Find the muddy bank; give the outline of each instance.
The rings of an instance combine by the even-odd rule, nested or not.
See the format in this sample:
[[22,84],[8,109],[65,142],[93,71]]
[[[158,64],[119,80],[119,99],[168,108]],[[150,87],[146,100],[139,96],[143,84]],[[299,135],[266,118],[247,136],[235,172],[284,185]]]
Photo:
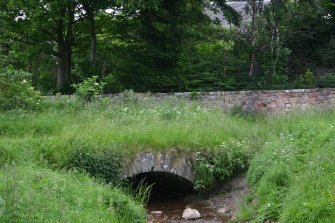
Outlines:
[[[148,223],[184,223],[188,222],[199,223],[222,223],[226,222],[234,217],[238,209],[238,201],[249,192],[244,174],[232,179],[231,181],[226,183],[224,187],[214,194],[207,198],[201,198],[195,195],[191,195],[184,197],[182,195],[170,197],[168,196],[156,196],[150,201],[147,208],[148,216]],[[201,215],[200,219],[190,221],[182,218],[182,214],[185,208],[187,207],[198,210]],[[218,213],[219,211],[224,213]]]

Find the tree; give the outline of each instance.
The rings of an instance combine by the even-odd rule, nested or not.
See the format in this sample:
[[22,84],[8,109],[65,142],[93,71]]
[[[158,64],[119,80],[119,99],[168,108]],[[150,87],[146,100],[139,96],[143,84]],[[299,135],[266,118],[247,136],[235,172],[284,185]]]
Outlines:
[[[215,10],[227,13],[232,21],[237,22],[239,17],[232,9],[225,4],[226,1],[218,0],[215,5],[205,0],[187,0],[183,1],[173,0],[155,0],[153,1],[123,1],[121,15],[117,16],[116,21],[108,24],[116,24],[118,30],[114,30],[114,41],[116,44],[114,52],[118,54],[117,58],[119,63],[111,67],[115,68],[110,72],[109,79],[113,81],[113,85],[123,85],[123,88],[132,88],[138,91],[173,91],[194,90],[196,87],[201,88],[200,83],[208,86],[217,80],[217,72],[222,65],[217,63],[215,68],[213,61],[205,73],[204,63],[197,67],[192,63],[197,63],[200,58],[197,53],[196,45],[208,40],[210,34],[214,38],[222,38],[222,36],[214,34],[215,28],[218,32],[218,26],[212,27],[213,23],[205,12],[205,7],[215,7]],[[225,41],[221,39],[216,39],[207,43],[218,46]],[[206,63],[210,63],[210,58],[206,57]],[[200,78],[201,80],[192,80],[192,78]],[[222,53],[225,53],[224,47],[222,47]],[[121,41],[123,47],[120,49]],[[216,72],[211,72],[213,68]],[[199,84],[190,84],[195,82]]]
[[97,47],[97,39],[96,34],[97,36],[96,29],[96,21],[95,23],[97,13],[100,11],[115,7],[116,3],[114,0],[106,0],[102,1],[94,0],[78,0],[78,3],[82,5],[83,13],[85,14],[82,16],[86,17],[87,21],[89,25],[90,45],[90,60],[91,66],[96,67]]
[[56,57],[57,65],[57,89],[59,90],[68,88],[71,82],[72,50],[74,40],[78,33],[75,33],[74,27],[76,22],[75,16],[78,12],[78,8],[75,1],[67,0],[52,0],[32,1],[20,0],[16,1],[8,0],[3,3],[2,8],[5,8],[8,16],[6,18],[11,30],[4,38],[13,41],[21,42],[28,45],[42,45],[46,48],[43,53]]
[[251,49],[250,61],[249,72],[249,76],[253,76],[254,74],[255,65],[256,61],[256,48],[255,50],[257,39],[257,17],[260,13],[262,9],[263,5],[263,0],[248,0],[247,3],[247,11],[251,13],[250,41],[252,50]]

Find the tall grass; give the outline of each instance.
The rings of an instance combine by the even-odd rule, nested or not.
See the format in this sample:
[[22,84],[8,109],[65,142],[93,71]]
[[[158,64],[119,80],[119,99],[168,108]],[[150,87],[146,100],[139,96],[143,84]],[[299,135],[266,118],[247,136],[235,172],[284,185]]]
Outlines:
[[[222,140],[237,136],[243,137],[249,132],[239,132],[241,127],[252,131],[254,127],[240,118],[233,119],[218,110],[206,110],[201,107],[189,105],[174,107],[171,105],[143,106],[137,105],[117,105],[98,110],[88,107],[79,110],[63,112],[62,110],[50,110],[46,112],[34,114],[24,114],[20,116],[9,114],[4,116],[1,122],[2,135],[23,136],[45,136],[56,135],[59,137],[74,138],[80,136],[95,139],[102,142],[113,141],[129,145],[139,145],[157,147],[162,147],[179,145],[195,147],[206,147],[221,144]],[[170,116],[166,114],[174,114]]]
[[253,196],[247,208],[244,206],[243,212],[254,213],[251,215],[244,215],[244,220],[252,220],[255,222],[263,222],[269,220],[278,221],[284,223],[288,222],[293,223],[318,222],[335,222],[335,189],[334,185],[335,179],[335,166],[334,162],[335,154],[334,144],[335,140],[335,114],[332,110],[327,112],[294,115],[278,118],[274,118],[270,123],[277,124],[273,130],[264,147],[252,160],[248,173],[248,180],[253,190]]
[[76,172],[52,171],[48,169],[37,167],[32,164],[28,166],[18,166],[11,164],[0,170],[0,211],[0,222],[6,223],[19,222],[25,222],[29,223],[38,222],[108,222],[145,222],[145,217],[144,210],[138,203],[131,200],[119,190],[104,184],[95,182],[86,175]]
[[[7,216],[15,217],[17,213],[28,218],[29,212],[39,219],[50,211],[50,220],[64,216],[64,221],[74,218],[77,208],[75,201],[79,197],[87,208],[78,210],[83,215],[82,222],[92,222],[91,205],[87,199],[98,197],[99,193],[111,193],[104,202],[112,211],[113,222],[133,222],[134,214],[143,222],[144,210],[140,205],[146,202],[151,187],[142,186],[135,202],[117,189],[106,185],[103,181],[95,182],[89,177],[102,178],[109,182],[118,181],[120,162],[138,152],[148,150],[174,149],[203,154],[199,168],[203,184],[199,180],[197,186],[212,185],[214,179],[225,180],[238,171],[243,171],[250,165],[248,172],[248,179],[252,192],[247,201],[243,203],[242,219],[258,222],[270,220],[285,222],[334,222],[334,188],[335,156],[334,151],[335,115],[333,111],[295,113],[286,115],[261,116],[245,115],[238,113],[225,113],[220,110],[205,108],[195,102],[171,101],[158,103],[116,102],[102,102],[83,106],[71,101],[54,102],[48,107],[38,112],[13,111],[0,114],[0,163],[2,182],[12,182],[6,179],[5,163],[15,162],[17,166],[14,182],[27,181],[24,187],[9,186],[20,189],[13,192],[15,201],[16,194],[23,195],[32,193],[33,197],[24,197],[23,209],[13,208],[19,212],[0,209]],[[64,203],[66,212],[62,212],[52,203],[44,201],[48,196],[42,194],[50,194],[60,203]],[[87,172],[89,176],[71,172],[69,168]],[[25,211],[29,202],[33,202],[33,211]],[[108,210],[101,208],[101,220]],[[55,195],[63,193],[67,196],[66,200]],[[1,183],[1,191],[6,191],[5,184]],[[11,194],[3,192],[0,203],[4,203],[4,194]],[[50,183],[58,185],[54,188]],[[80,187],[83,182],[86,186]]]
[[133,185],[129,185],[128,189],[130,194],[132,194],[132,195],[136,201],[140,203],[140,204],[147,205],[147,204],[149,200],[151,191],[154,185],[153,184],[149,185],[146,183],[145,179],[143,179],[135,186],[135,190],[133,187]]

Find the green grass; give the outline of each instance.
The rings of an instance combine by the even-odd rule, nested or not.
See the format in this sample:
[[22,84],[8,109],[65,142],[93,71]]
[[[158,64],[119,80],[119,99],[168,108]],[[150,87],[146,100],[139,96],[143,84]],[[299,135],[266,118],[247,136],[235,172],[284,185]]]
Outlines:
[[276,118],[271,121],[277,123],[271,136],[265,144],[263,149],[255,155],[251,162],[248,174],[248,180],[252,188],[253,194],[248,207],[244,207],[241,213],[246,212],[243,218],[255,222],[263,222],[269,219],[284,223],[327,222],[335,222],[335,158],[335,114],[331,111],[327,112],[296,115]]
[[47,223],[60,222],[121,222],[145,222],[145,218],[144,209],[137,203],[131,200],[120,190],[101,183],[95,182],[84,174],[76,172],[54,171],[32,165],[24,166],[6,165],[0,172],[0,213],[0,222],[43,222]]
[[176,148],[197,150],[214,148],[233,139],[240,139],[257,137],[257,122],[251,121],[249,122],[242,118],[232,118],[218,110],[206,110],[196,104],[184,104],[175,106],[170,104],[146,105],[137,105],[131,104],[121,105],[117,104],[100,108],[95,106],[88,106],[84,108],[72,109],[56,109],[52,108],[39,113],[5,113],[0,119],[1,139],[0,146],[6,147],[8,145],[18,151],[11,153],[18,153],[18,159],[21,150],[29,150],[32,156],[39,156],[43,151],[52,161],[62,162],[66,157],[79,143],[83,142],[91,144],[98,148],[107,145],[116,145],[125,153],[134,153],[148,149],[153,150]]
[[[28,182],[16,193],[24,195],[34,191],[32,198],[27,197],[18,213],[27,218],[28,213],[39,219],[46,214],[40,206],[53,207],[54,203],[49,204],[45,198],[45,190],[53,196],[57,195],[59,188],[50,186],[55,182],[65,182],[62,188],[68,191],[67,198],[57,198],[58,202],[65,202],[67,212],[52,207],[51,219],[64,215],[63,221],[73,218],[78,211],[75,202],[75,195],[88,202],[84,209],[78,210],[85,212],[81,221],[79,217],[77,222],[93,222],[103,218],[109,209],[101,205],[101,217],[91,215],[90,197],[94,198],[104,191],[115,201],[112,209],[111,222],[131,222],[135,215],[144,217],[144,210],[138,205],[142,202],[136,201],[121,191],[101,182],[118,182],[120,175],[118,171],[123,160],[140,151],[173,149],[198,154],[197,168],[203,176],[195,185],[200,188],[205,185],[212,185],[213,178],[223,181],[240,171],[248,169],[248,180],[252,191],[247,200],[241,203],[242,209],[239,216],[241,220],[249,220],[253,222],[263,222],[269,220],[297,223],[308,222],[335,222],[334,210],[335,206],[335,151],[334,147],[335,137],[335,111],[307,112],[269,116],[225,113],[217,109],[206,109],[195,102],[174,101],[137,103],[101,102],[84,106],[67,100],[53,102],[43,110],[36,112],[12,111],[0,114],[0,156],[1,176],[4,180],[8,174],[5,168],[5,163],[15,162],[18,182]],[[39,205],[32,205],[33,211],[24,211],[30,200],[41,201]],[[47,183],[34,175],[51,175]],[[89,173],[89,176],[71,171],[74,169]],[[118,208],[124,201],[128,204],[126,209]],[[145,201],[145,196],[136,195],[141,201]],[[0,191],[6,190],[2,183]],[[80,187],[81,183],[88,186]]]

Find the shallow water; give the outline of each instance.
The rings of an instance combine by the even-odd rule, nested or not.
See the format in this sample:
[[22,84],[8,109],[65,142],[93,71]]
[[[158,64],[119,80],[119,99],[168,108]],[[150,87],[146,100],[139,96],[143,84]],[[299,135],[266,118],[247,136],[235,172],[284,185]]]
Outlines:
[[[249,192],[244,174],[242,174],[233,178],[228,182],[223,185],[223,187],[210,197],[205,198],[199,197],[193,194],[177,193],[174,194],[175,190],[171,190],[167,194],[166,191],[153,190],[147,207],[148,219],[148,223],[226,223],[231,218],[233,218],[237,210],[237,202]],[[201,213],[201,218],[196,220],[186,220],[182,218],[182,213],[187,208],[192,208],[197,210]],[[227,217],[223,217],[216,212],[221,208],[225,208],[226,210]],[[153,211],[162,211],[162,215],[155,215],[150,213]]]
[[[213,204],[210,199],[203,199],[193,196],[189,196],[187,197],[170,197],[172,198],[163,197],[160,199],[156,196],[154,200],[150,201],[147,207],[148,217],[148,222],[153,223],[185,223],[190,221],[182,218],[182,214],[185,208],[189,207],[197,210],[201,213],[201,218],[190,222],[195,223],[222,223],[227,222],[227,219],[222,218],[216,213],[217,211],[216,207]],[[150,213],[153,211],[162,211],[162,215],[155,215]]]

